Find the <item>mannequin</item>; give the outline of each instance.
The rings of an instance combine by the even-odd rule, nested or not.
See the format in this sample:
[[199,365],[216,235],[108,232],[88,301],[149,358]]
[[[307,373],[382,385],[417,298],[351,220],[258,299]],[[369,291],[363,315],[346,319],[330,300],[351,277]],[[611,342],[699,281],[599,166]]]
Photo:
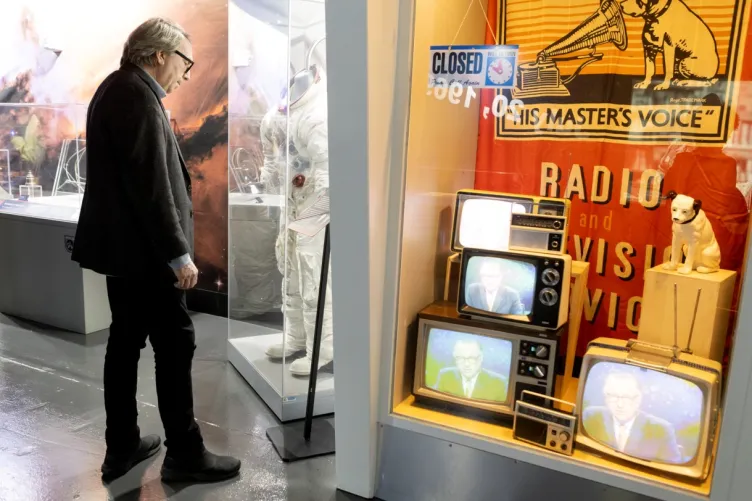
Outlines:
[[[301,212],[321,196],[328,194],[329,185],[328,168],[328,142],[326,82],[322,71],[313,66],[293,76],[290,89],[289,124],[285,122],[284,108],[268,112],[262,121],[261,132],[264,157],[261,179],[268,193],[286,193],[286,210],[281,222],[276,248],[278,266],[283,273],[286,263],[287,273],[283,287],[286,342],[268,347],[266,355],[271,358],[287,357],[305,351],[306,356],[295,360],[288,368],[293,375],[306,376],[310,374],[324,238],[324,230],[312,237],[295,232],[286,232],[286,222],[295,220]],[[319,368],[333,360],[333,342],[331,296],[331,277],[327,286],[319,363]]]

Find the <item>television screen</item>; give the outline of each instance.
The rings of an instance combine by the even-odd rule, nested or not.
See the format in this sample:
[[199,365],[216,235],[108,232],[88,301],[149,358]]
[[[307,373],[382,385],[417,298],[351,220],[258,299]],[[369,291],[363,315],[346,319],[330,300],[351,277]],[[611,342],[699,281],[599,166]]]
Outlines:
[[499,199],[481,198],[472,198],[464,201],[461,207],[461,214],[459,223],[458,242],[463,248],[468,248],[503,251],[509,248],[509,237],[512,213],[523,213],[527,211],[523,205]]
[[685,465],[695,461],[700,446],[701,426],[703,411],[703,393],[699,386],[694,383],[666,373],[619,363],[602,361],[595,364],[588,373],[582,398],[581,415],[581,426],[589,438],[626,455],[644,460],[675,465]]
[[473,308],[497,315],[530,315],[533,309],[533,298],[535,293],[536,279],[536,266],[529,262],[498,257],[478,256],[472,256],[468,261],[465,273],[465,304]]
[[439,392],[456,397],[501,404],[506,403],[509,397],[509,382],[513,345],[511,341],[478,335],[434,328],[430,328],[426,347],[425,368],[425,386]]

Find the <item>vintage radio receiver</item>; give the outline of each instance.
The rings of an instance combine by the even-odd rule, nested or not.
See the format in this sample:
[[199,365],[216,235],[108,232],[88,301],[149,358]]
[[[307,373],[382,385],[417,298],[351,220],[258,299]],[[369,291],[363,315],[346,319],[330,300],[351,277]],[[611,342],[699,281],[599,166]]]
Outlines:
[[514,250],[562,254],[566,253],[567,233],[567,222],[566,217],[560,216],[514,213],[511,216],[511,224],[509,238],[509,249]]
[[[548,396],[528,391],[523,391],[520,399],[516,402],[513,429],[513,435],[515,439],[532,444],[538,445],[552,451],[572,456],[574,447],[574,436],[576,431],[577,419],[575,414],[576,405]],[[571,413],[552,409],[554,403],[559,403],[563,407],[572,408]],[[531,398],[546,402],[546,406],[538,405],[530,402]]]
[[457,193],[452,236],[452,249],[458,253],[465,248],[498,251],[515,250],[562,254],[566,253],[566,248],[570,202],[564,199],[517,195],[473,190],[462,190]]

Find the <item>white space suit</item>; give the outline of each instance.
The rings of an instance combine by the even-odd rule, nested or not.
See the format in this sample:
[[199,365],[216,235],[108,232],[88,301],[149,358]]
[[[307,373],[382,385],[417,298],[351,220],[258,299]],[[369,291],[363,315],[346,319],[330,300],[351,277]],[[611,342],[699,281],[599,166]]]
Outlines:
[[[329,189],[327,106],[326,84],[322,76],[296,101],[290,104],[288,124],[282,111],[272,110],[262,120],[261,131],[264,160],[261,179],[268,193],[274,192],[287,195],[285,212],[282,216],[276,246],[277,264],[283,273],[286,264],[287,273],[283,287],[286,340],[284,344],[271,346],[266,353],[271,358],[287,357],[305,349],[306,357],[294,361],[289,368],[293,374],[303,376],[310,373],[311,361],[325,233],[323,230],[313,237],[286,230],[286,222],[295,220],[301,212],[323,194],[327,194]],[[329,271],[319,359],[319,367],[333,360],[333,341],[331,295],[331,272]]]

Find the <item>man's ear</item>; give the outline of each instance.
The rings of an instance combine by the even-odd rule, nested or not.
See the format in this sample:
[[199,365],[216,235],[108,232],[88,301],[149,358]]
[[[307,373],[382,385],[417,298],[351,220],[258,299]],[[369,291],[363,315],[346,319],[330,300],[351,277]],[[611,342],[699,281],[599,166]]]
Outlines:
[[164,51],[157,51],[155,54],[154,59],[156,64],[159,65],[164,65],[166,61],[166,55]]

